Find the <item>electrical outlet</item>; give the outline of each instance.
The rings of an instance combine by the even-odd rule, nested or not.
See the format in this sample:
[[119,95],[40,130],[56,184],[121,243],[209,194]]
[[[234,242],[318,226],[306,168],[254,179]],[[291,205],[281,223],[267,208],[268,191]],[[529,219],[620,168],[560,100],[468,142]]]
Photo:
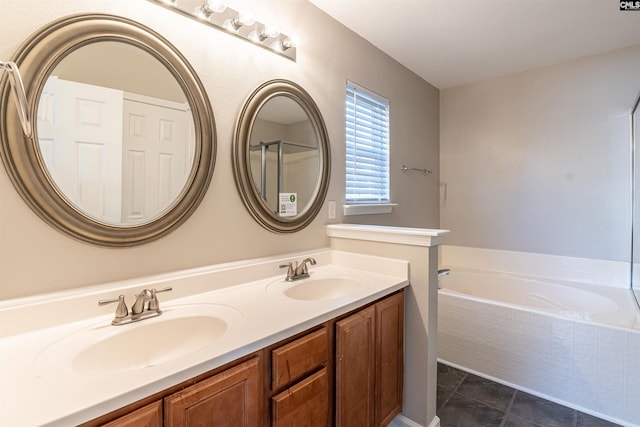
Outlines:
[[328,201],[328,219],[335,219],[336,217],[336,201],[330,200],[332,201]]

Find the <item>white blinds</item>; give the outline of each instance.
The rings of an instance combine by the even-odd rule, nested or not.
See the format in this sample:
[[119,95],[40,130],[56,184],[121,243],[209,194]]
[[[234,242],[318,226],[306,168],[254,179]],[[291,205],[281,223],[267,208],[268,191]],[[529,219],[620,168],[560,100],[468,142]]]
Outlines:
[[347,81],[346,100],[346,203],[389,203],[389,101],[352,83]]

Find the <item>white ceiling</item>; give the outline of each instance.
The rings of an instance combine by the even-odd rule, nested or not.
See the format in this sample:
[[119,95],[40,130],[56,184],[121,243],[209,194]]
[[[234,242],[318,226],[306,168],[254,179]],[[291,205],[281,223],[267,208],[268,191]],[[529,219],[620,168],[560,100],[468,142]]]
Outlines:
[[314,4],[433,85],[441,89],[536,68],[583,56],[591,55],[633,45],[640,44],[640,11],[619,11],[619,0],[309,0]]

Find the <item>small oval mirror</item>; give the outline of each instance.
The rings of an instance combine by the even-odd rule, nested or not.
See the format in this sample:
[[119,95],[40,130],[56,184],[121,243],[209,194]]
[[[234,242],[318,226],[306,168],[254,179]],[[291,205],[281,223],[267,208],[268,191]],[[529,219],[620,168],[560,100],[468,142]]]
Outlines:
[[238,189],[248,210],[263,227],[276,232],[294,232],[306,226],[317,214],[324,200],[328,186],[330,169],[330,152],[327,132],[321,114],[309,94],[296,84],[285,80],[274,80],[265,83],[256,89],[247,100],[237,122],[234,143],[234,171]]

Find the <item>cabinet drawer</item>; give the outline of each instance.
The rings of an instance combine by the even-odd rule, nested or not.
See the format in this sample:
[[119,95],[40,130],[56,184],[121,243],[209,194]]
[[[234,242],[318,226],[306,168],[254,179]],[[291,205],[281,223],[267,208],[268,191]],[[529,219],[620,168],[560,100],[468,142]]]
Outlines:
[[139,427],[143,426],[148,427],[163,427],[163,415],[162,400],[152,403],[135,411],[121,417],[115,420],[103,425],[103,427]]
[[325,427],[329,426],[329,397],[327,367],[319,371],[295,385],[272,398],[272,427],[284,427],[296,425],[310,427]]
[[328,335],[326,326],[321,329],[296,340],[272,351],[272,390],[275,391],[287,386],[320,368],[326,366],[328,358]]

